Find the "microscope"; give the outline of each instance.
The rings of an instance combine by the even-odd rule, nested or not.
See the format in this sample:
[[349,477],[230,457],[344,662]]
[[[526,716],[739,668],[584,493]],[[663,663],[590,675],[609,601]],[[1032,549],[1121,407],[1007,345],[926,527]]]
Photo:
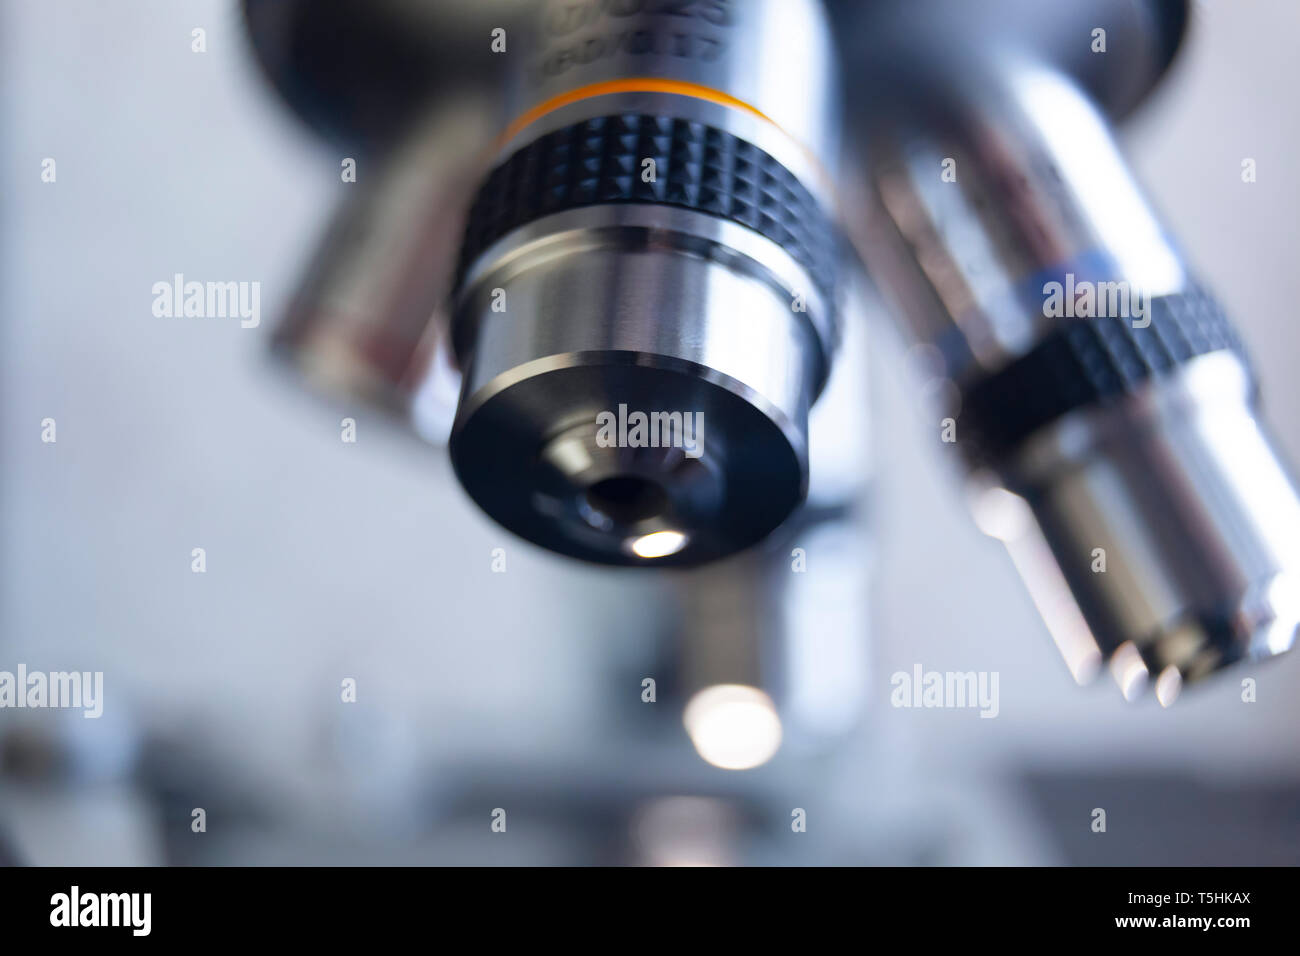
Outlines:
[[[871,414],[852,387],[864,372],[851,351],[873,333],[865,314],[886,311],[922,352],[941,382],[934,440],[953,446],[979,528],[1002,540],[1070,669],[1080,683],[1108,668],[1128,699],[1149,687],[1168,705],[1180,689],[1239,661],[1259,661],[1288,651],[1300,626],[1300,503],[1262,419],[1251,362],[1223,307],[1199,279],[1125,164],[1113,128],[1149,95],[1171,63],[1189,25],[1185,0],[243,0],[249,36],[264,74],[296,113],[371,174],[321,245],[274,348],[314,386],[386,407],[413,435],[447,446],[459,482],[477,507],[520,539],[596,565],[690,569],[679,578],[687,606],[723,600],[722,612],[696,618],[698,647],[731,646],[697,621],[762,626],[725,603],[737,590],[751,596],[792,560],[791,528],[810,529],[852,510],[871,468],[857,453],[867,442]],[[714,653],[703,684],[741,686],[760,680],[727,678]],[[682,422],[699,421],[701,441],[687,443]]]

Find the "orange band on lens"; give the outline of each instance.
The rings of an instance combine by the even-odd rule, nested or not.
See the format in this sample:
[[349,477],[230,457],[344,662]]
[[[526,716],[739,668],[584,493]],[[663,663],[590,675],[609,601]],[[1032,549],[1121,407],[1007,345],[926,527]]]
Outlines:
[[518,117],[506,128],[499,141],[502,146],[511,140],[523,130],[541,118],[563,107],[597,96],[621,93],[670,93],[704,100],[743,111],[781,129],[771,118],[746,102],[723,92],[704,85],[683,81],[651,77],[638,77],[600,82],[581,87],[556,96],[530,109]]

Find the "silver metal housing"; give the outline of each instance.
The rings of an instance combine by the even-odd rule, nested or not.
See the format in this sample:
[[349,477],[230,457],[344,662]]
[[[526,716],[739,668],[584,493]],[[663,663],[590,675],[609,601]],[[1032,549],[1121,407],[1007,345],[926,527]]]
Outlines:
[[[945,415],[953,419],[960,446],[971,394],[1048,338],[1092,317],[1063,317],[1044,304],[1050,281],[1120,284],[1149,302],[1194,290],[1189,269],[1129,172],[1110,129],[1110,119],[1128,110],[1160,73],[1182,30],[1183,6],[1100,2],[1069,6],[1056,26],[1040,22],[1050,6],[1011,0],[965,6],[945,0],[918,0],[903,11],[887,1],[860,12],[875,57],[860,76],[893,70],[909,77],[904,94],[890,98],[869,95],[851,109],[861,163],[858,185],[864,216],[859,238],[869,268],[947,382]],[[1007,450],[968,441],[980,527],[1003,539],[1077,680],[1086,680],[1107,663],[1126,696],[1135,696],[1151,680],[1164,704],[1183,686],[1238,660],[1260,660],[1291,648],[1300,620],[1300,503],[1257,415],[1255,389],[1238,352],[1225,348],[1208,352],[1041,424]],[[1132,316],[1134,341],[1159,333]],[[1032,403],[1044,396],[1014,394],[1016,403]],[[1102,27],[1106,52],[1091,52]],[[1067,56],[1050,38],[1074,44]],[[1145,374],[1118,366],[1116,377]],[[1179,13],[1160,22],[1156,11]]]
[[[552,550],[606,564],[696,564],[726,556],[763,539],[803,500],[808,484],[807,415],[828,374],[837,339],[835,301],[782,245],[743,224],[693,209],[647,201],[583,205],[533,220],[505,235],[469,264],[453,308],[453,337],[465,381],[450,444],[456,474],[475,502],[506,527]],[[778,161],[828,209],[828,167],[836,152],[833,130],[835,69],[821,6],[812,0],[762,0],[753,3],[705,5],[688,24],[655,6],[542,4],[533,30],[539,46],[520,59],[515,110],[520,117],[497,148],[498,163],[548,133],[594,118],[635,113],[700,123],[754,145]],[[701,447],[687,454],[682,447],[644,446],[603,441],[598,418],[620,413],[693,417],[704,424]],[[671,537],[672,550],[647,556],[640,542]]]
[[1030,571],[1025,577],[1040,608],[1052,607],[1071,594],[1084,616],[1062,613],[1047,615],[1052,634],[1076,678],[1084,681],[1107,663],[1125,695],[1131,699],[1152,683],[1162,703],[1170,704],[1183,686],[1237,661],[1258,661],[1290,650],[1300,625],[1300,500],[1258,419],[1250,376],[1234,353],[1219,350],[1193,360],[1173,377],[1153,382],[1119,406],[1074,412],[1032,437],[1002,472],[1001,484],[1015,491],[987,490],[976,501],[976,515],[984,529],[1005,541],[1020,566],[1036,551],[1059,566],[1060,577]]

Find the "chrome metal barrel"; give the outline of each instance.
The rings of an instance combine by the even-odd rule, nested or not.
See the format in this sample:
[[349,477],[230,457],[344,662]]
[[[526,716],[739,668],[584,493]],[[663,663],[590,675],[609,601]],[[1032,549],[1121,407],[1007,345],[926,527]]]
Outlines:
[[553,550],[607,564],[693,564],[722,557],[760,541],[799,505],[808,483],[807,416],[829,370],[836,341],[835,266],[838,253],[828,200],[827,171],[835,154],[835,67],[822,7],[812,0],[696,3],[685,17],[660,4],[547,2],[538,6],[534,48],[514,54],[514,114],[470,213],[454,304],[453,336],[465,383],[450,445],[457,475],[485,512],[518,534]]
[[[899,61],[916,55],[914,83],[854,106],[864,158],[862,244],[870,269],[949,382],[940,436],[955,443],[975,479],[980,525],[1006,541],[1074,674],[1081,681],[1107,662],[1127,696],[1153,680],[1162,703],[1169,703],[1182,685],[1241,659],[1263,659],[1291,648],[1300,619],[1300,503],[1258,416],[1256,391],[1243,347],[1223,311],[1200,285],[1127,169],[1106,112],[1121,112],[1158,75],[1183,23],[1172,4],[1081,4],[1065,17],[1076,29],[1054,48],[1047,25],[1029,36],[998,26],[1002,17],[1039,15],[1019,0],[997,0],[974,11],[943,0],[923,0],[896,17],[897,3],[873,7],[888,22],[889,48],[876,47],[872,69],[899,72]],[[1113,74],[1099,85],[1101,63]]]

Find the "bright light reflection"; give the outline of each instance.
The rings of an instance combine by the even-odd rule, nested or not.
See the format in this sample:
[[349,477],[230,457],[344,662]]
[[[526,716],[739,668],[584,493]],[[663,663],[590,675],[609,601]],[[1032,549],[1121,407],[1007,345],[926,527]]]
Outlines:
[[650,533],[631,540],[629,546],[632,552],[637,556],[644,559],[654,559],[668,556],[678,552],[684,547],[688,540],[686,535],[677,531],[665,530]]
[[707,687],[694,695],[685,708],[683,720],[694,747],[705,761],[722,769],[741,770],[757,767],[771,759],[780,747],[783,729],[774,704],[768,694],[752,686],[733,684],[721,684]]

